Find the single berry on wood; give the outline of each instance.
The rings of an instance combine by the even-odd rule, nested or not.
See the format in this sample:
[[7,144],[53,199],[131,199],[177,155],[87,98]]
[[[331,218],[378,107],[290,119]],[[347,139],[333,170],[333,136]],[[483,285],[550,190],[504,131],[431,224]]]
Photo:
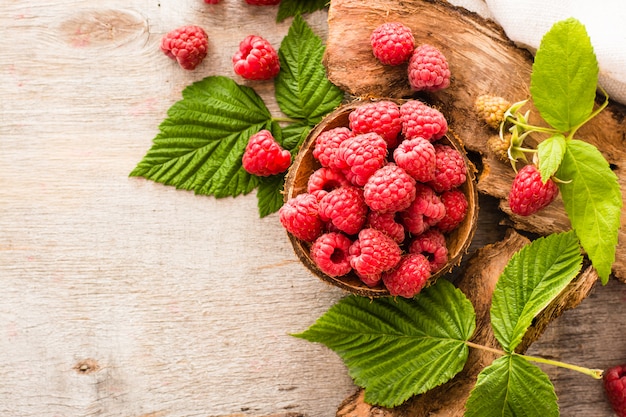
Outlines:
[[509,206],[512,212],[518,215],[524,216],[528,216],[537,212],[546,207],[555,199],[559,192],[558,186],[552,179],[548,179],[546,183],[542,182],[541,175],[536,166],[532,164],[528,164],[518,171],[513,181],[509,194]]
[[167,56],[177,61],[180,66],[186,70],[194,70],[203,60],[206,57],[208,49],[208,37],[206,33],[200,26],[192,25],[186,25],[178,28],[169,32],[161,39],[160,48]]
[[437,48],[428,44],[424,44],[415,48],[409,60],[408,69],[408,77],[410,85],[414,91],[437,91],[449,87],[451,74],[448,62],[443,53]]
[[622,364],[610,368],[603,373],[603,385],[608,400],[611,406],[618,417],[626,417],[626,364]]
[[408,61],[412,54],[415,47],[415,40],[411,29],[407,26],[399,22],[388,22],[380,25],[372,31],[370,38],[373,54],[381,63],[394,66],[402,64]]

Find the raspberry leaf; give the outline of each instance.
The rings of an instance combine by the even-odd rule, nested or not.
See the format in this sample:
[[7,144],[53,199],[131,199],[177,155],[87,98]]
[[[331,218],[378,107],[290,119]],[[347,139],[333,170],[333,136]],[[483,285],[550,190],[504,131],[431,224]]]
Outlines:
[[476,385],[473,389],[466,403],[466,411],[463,417],[503,417],[526,416],[559,417],[559,412],[556,394],[553,386],[548,376],[539,368],[518,355],[506,355],[497,359],[489,366],[482,370],[478,377]]
[[372,300],[363,297],[349,296],[339,301],[307,330],[294,336],[313,342],[321,343],[333,350],[343,359],[356,384],[365,388],[365,399],[367,403],[390,407],[397,406],[412,396],[429,390],[448,381],[461,370],[467,360],[469,348],[466,343],[475,331],[475,312],[471,303],[463,293],[446,280],[439,280],[436,284],[425,289],[414,299],[385,297]]
[[586,121],[591,114],[593,109],[599,72],[597,60],[590,40],[584,25],[573,17],[554,24],[544,36],[537,51],[532,68],[530,90],[533,101],[544,120],[557,130],[564,132],[568,132]]
[[250,193],[258,184],[258,178],[247,173],[241,166],[241,159],[248,140],[251,135],[263,129],[272,129],[271,115],[261,98],[251,88],[239,85],[229,78],[218,76],[212,76],[192,84],[183,90],[183,99],[175,103],[168,111],[168,116],[159,126],[160,131],[154,139],[152,146],[142,160],[129,175],[138,176],[181,189],[192,190],[198,194],[211,195],[218,197],[234,196]]
[[267,177],[260,178],[257,193],[257,202],[259,214],[261,218],[278,211],[283,204],[283,196],[284,174],[280,175],[274,175]]
[[292,17],[301,14],[305,14],[324,9],[328,6],[329,0],[310,0],[306,1],[296,0],[282,0],[279,6],[277,16],[277,22],[281,22],[289,17]]
[[542,182],[545,184],[552,175],[556,172],[560,165],[566,149],[566,140],[564,136],[560,134],[558,134],[548,138],[539,144],[537,148],[539,160],[538,168],[541,175]]
[[281,66],[281,70],[275,81],[275,93],[278,104],[284,114],[291,118],[305,121],[310,125],[315,125],[327,114],[338,106],[343,98],[343,92],[326,78],[326,70],[322,63],[325,47],[321,39],[310,28],[299,14],[294,20],[278,51]]
[[518,346],[532,321],[569,283],[580,271],[582,263],[582,256],[577,237],[573,231],[550,235],[546,237],[537,239],[517,252],[508,263],[498,281],[493,293],[491,311],[491,323],[496,337],[506,352],[512,352]]
[[285,149],[290,150],[294,158],[299,150],[301,145],[304,141],[312,128],[313,127],[305,123],[293,123],[286,126],[282,129],[283,139],[282,145]]
[[607,283],[614,262],[619,229],[622,204],[621,192],[617,177],[606,160],[596,147],[583,141],[574,139],[568,141],[563,160],[556,176],[561,180],[558,184],[565,208],[572,226],[578,237],[582,246],[600,277],[603,284]]

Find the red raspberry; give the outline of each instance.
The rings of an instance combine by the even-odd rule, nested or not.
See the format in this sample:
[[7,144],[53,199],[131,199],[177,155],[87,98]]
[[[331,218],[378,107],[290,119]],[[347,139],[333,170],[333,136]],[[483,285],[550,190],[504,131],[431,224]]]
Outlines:
[[176,60],[181,67],[186,70],[194,70],[202,61],[206,57],[208,48],[208,37],[205,31],[201,27],[193,25],[180,27],[167,33],[161,40],[160,49],[169,57]]
[[415,238],[409,247],[409,253],[420,254],[426,256],[429,261],[431,269],[433,273],[445,266],[448,260],[448,251],[445,237],[441,231],[437,229],[432,228]]
[[442,113],[438,110],[418,100],[411,100],[404,103],[400,106],[400,110],[402,125],[402,129],[405,139],[409,140],[417,137],[421,137],[432,142],[436,141],[445,135],[448,129],[447,121]]
[[398,244],[391,238],[381,231],[370,228],[363,228],[358,235],[358,239],[350,248],[350,262],[352,267],[363,280],[371,283],[376,282],[382,273],[395,267],[401,259],[401,250]]
[[404,211],[400,213],[400,218],[407,231],[413,234],[418,235],[423,233],[432,226],[438,223],[445,215],[445,207],[439,196],[436,194],[432,188],[424,184],[416,183],[416,197],[412,204]]
[[232,59],[234,71],[237,74],[248,80],[268,80],[273,78],[280,72],[280,65],[278,55],[276,51],[268,41],[259,36],[253,35],[249,35],[239,44],[239,49],[234,55]]
[[450,77],[451,75],[446,57],[440,52],[442,51],[431,45],[426,44],[416,47],[409,60],[408,69],[408,76],[409,82],[413,90],[418,91],[435,91],[447,88],[450,83]]
[[402,258],[397,267],[393,271],[383,274],[383,282],[391,296],[399,296],[407,298],[412,298],[420,292],[427,282],[431,275],[429,261],[423,254],[405,254]]
[[387,143],[380,135],[373,133],[361,134],[347,139],[342,142],[339,147],[336,155],[341,164],[345,164],[346,168],[343,171],[349,181],[354,184],[363,187],[372,174],[385,165],[387,153]]
[[310,252],[311,257],[318,267],[326,274],[332,277],[340,276],[348,274],[352,269],[349,258],[349,249],[352,242],[346,235],[339,233],[326,233],[317,238],[311,247]]
[[550,179],[544,184],[541,179],[541,174],[535,165],[529,164],[520,169],[514,178],[511,189],[509,193],[509,205],[512,212],[522,216],[527,216],[533,214],[549,205],[556,197],[559,191],[555,182]]
[[382,213],[374,211],[369,212],[366,224],[369,227],[384,232],[399,244],[403,242],[405,238],[405,231],[404,226],[396,221],[396,213],[392,212]]
[[389,101],[378,101],[359,106],[349,114],[349,126],[353,133],[358,134],[374,132],[379,134],[388,143],[388,148],[392,148],[396,146],[398,141],[398,136],[402,129],[399,107],[396,103]]
[[210,4],[216,4],[220,3],[221,0],[204,0],[205,3]]
[[354,137],[353,131],[346,127],[338,127],[323,132],[317,136],[313,152],[313,156],[319,161],[322,166],[337,169],[342,169],[348,167],[337,158],[337,152],[341,143],[346,139]]
[[436,163],[436,156],[433,144],[429,141],[420,137],[402,141],[398,147],[393,151],[394,160],[397,165],[402,168],[417,181],[425,183],[434,179]]
[[373,54],[380,62],[386,65],[399,65],[408,61],[412,54],[415,47],[415,41],[411,29],[402,23],[396,22],[390,22],[382,24],[372,31],[370,38]]
[[451,146],[440,144],[435,144],[436,164],[434,179],[428,183],[436,192],[440,193],[444,191],[450,190],[459,186],[465,182],[467,177],[467,168],[463,157],[460,152]]
[[374,211],[383,212],[396,212],[404,210],[411,204],[415,197],[415,180],[402,169],[393,163],[390,163],[385,166],[377,170],[374,174],[370,176],[364,187],[364,196],[366,204]]
[[279,4],[281,0],[245,0],[247,4],[252,5],[262,6],[267,5],[277,5]]
[[[361,281],[369,287],[375,287],[381,282],[382,278],[382,273],[376,273],[369,275],[364,274],[357,272],[359,271],[354,270],[355,274],[358,276]],[[360,253],[360,243],[357,239],[350,247],[350,260],[355,256],[352,254],[356,254]]]
[[319,207],[317,199],[312,194],[304,193],[288,200],[279,210],[279,219],[284,228],[295,237],[304,241],[311,242],[318,238],[323,233],[324,223],[320,218],[318,213]]
[[437,224],[437,228],[442,232],[447,233],[457,228],[462,221],[464,220],[467,213],[468,203],[466,196],[460,189],[455,189],[444,192],[439,196],[446,209],[446,214]]
[[603,384],[607,398],[616,414],[619,417],[626,417],[626,364],[622,364],[611,368],[605,371],[603,375]]
[[259,176],[268,176],[278,174],[284,172],[289,168],[291,161],[291,155],[289,151],[283,149],[274,138],[270,131],[266,130],[263,130],[251,136],[249,140],[242,158],[242,163],[243,167],[248,173]]
[[308,180],[307,188],[307,192],[316,196],[320,200],[330,191],[339,187],[351,185],[350,183],[341,172],[323,166],[312,173]]
[[319,215],[323,221],[330,221],[335,227],[349,235],[356,234],[361,230],[367,218],[368,208],[364,200],[362,189],[351,185],[337,188],[324,196],[319,203]]

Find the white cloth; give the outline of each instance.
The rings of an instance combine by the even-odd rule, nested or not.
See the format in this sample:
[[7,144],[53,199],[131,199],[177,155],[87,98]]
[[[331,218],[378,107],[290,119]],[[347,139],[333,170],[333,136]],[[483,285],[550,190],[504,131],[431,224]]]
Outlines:
[[519,0],[448,0],[451,4],[468,9],[496,22],[502,27],[509,38],[521,47],[528,48],[532,53],[537,49],[543,36],[556,22],[573,16],[584,24],[589,35],[597,57],[600,69],[600,84],[613,100],[626,104],[626,0]]

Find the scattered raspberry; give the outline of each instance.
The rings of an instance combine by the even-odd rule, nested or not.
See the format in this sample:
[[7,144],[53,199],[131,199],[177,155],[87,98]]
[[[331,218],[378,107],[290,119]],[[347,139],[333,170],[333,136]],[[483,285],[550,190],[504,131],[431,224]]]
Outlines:
[[402,141],[398,147],[393,151],[394,160],[397,165],[402,168],[417,181],[425,183],[434,179],[436,163],[436,156],[433,144],[429,141],[421,137],[417,137],[413,139]]
[[276,51],[268,41],[261,37],[254,35],[249,35],[239,44],[239,49],[234,55],[232,59],[234,71],[237,74],[248,80],[268,80],[273,78],[280,72],[280,65],[278,55]]
[[279,219],[284,228],[295,237],[304,241],[311,242],[318,238],[323,233],[324,223],[320,218],[318,213],[319,207],[317,199],[312,194],[304,193],[288,200],[279,210]]
[[362,105],[353,110],[349,115],[349,126],[354,134],[358,134],[374,132],[379,134],[387,142],[388,148],[394,148],[397,144],[398,140],[398,136],[402,129],[399,107],[396,103],[383,100]]
[[431,45],[425,44],[415,48],[409,60],[408,69],[408,76],[409,82],[413,90],[418,91],[435,91],[444,89],[448,87],[450,83],[450,77],[451,75],[446,57],[440,52],[442,51]]
[[319,203],[319,215],[323,221],[329,221],[340,230],[350,235],[358,233],[364,225],[367,218],[368,208],[364,200],[362,189],[354,186],[344,186],[331,191],[322,198]]
[[474,103],[474,107],[480,118],[484,120],[491,127],[497,130],[504,119],[505,112],[511,107],[511,103],[501,97],[490,95],[479,95]]
[[409,140],[417,137],[421,137],[432,142],[436,141],[442,137],[447,133],[448,127],[447,121],[442,113],[438,110],[418,100],[411,100],[404,103],[400,106],[400,110],[402,125],[402,132],[406,140]]
[[415,47],[415,41],[411,29],[403,24],[398,22],[388,22],[377,27],[370,35],[370,40],[374,56],[382,63],[388,65],[399,65],[408,61],[412,54]]
[[353,131],[346,127],[337,127],[323,132],[317,136],[314,149],[313,150],[313,156],[319,161],[322,166],[337,169],[342,169],[348,167],[337,158],[337,152],[341,143],[348,138],[354,137]]
[[395,267],[401,259],[401,250],[398,244],[391,238],[381,231],[370,228],[363,228],[358,235],[358,239],[350,248],[350,263],[353,268],[361,278],[366,280],[371,279],[371,282],[375,282],[382,273]]
[[279,4],[281,0],[245,0],[247,4],[252,5],[262,6],[267,5],[277,5]]
[[160,48],[168,57],[175,59],[182,68],[186,70],[194,70],[202,61],[206,57],[208,48],[208,37],[205,31],[201,27],[193,25],[180,27],[168,33],[161,39]]
[[397,267],[393,271],[383,274],[383,282],[391,296],[399,296],[407,298],[411,298],[418,294],[427,282],[431,275],[429,261],[423,254],[405,254],[402,258]]
[[332,277],[342,276],[348,274],[352,269],[349,259],[349,249],[352,242],[346,235],[339,233],[326,233],[317,238],[311,247],[310,252],[311,257],[318,267],[326,274]]
[[512,212],[522,216],[527,216],[533,214],[549,205],[556,197],[559,191],[557,185],[550,179],[544,184],[541,179],[541,174],[535,165],[529,164],[520,169],[514,178],[511,189],[509,193],[509,205]]
[[441,231],[437,229],[431,228],[414,239],[409,248],[409,253],[420,254],[424,255],[429,260],[431,272],[435,272],[445,266],[448,260],[448,251],[445,237]]
[[622,364],[611,368],[605,371],[603,375],[603,383],[606,395],[613,409],[618,417],[626,417],[626,364]]
[[404,226],[396,221],[396,217],[397,213],[392,212],[382,213],[374,211],[370,211],[367,218],[366,226],[384,232],[399,244],[403,242],[405,238],[405,231]]
[[379,134],[371,133],[357,135],[351,138],[348,138],[341,143],[337,151],[336,155],[341,164],[345,164],[346,168],[343,170],[346,177],[351,183],[363,187],[372,174],[385,165],[387,153],[387,143]]
[[312,173],[308,180],[307,188],[307,192],[316,196],[320,200],[329,192],[337,188],[350,185],[350,183],[340,171],[334,170],[323,166]]
[[440,144],[435,144],[436,164],[434,179],[428,183],[435,191],[440,193],[444,191],[450,190],[459,186],[465,182],[467,177],[467,169],[464,158],[461,153],[451,146]]
[[441,194],[440,198],[445,207],[446,211],[445,215],[437,224],[437,228],[442,232],[447,233],[457,228],[467,215],[468,203],[466,196],[460,189],[455,189],[446,191]]
[[444,205],[440,198],[430,186],[424,184],[416,183],[416,197],[412,204],[404,211],[400,213],[400,218],[407,231],[413,234],[418,235],[423,233],[432,226],[436,224],[445,216],[446,210]]
[[404,210],[411,204],[415,197],[415,180],[402,169],[393,163],[389,163],[375,172],[368,180],[364,186],[364,196],[366,204],[374,211],[383,212],[396,212]]
[[283,149],[274,138],[271,132],[267,130],[263,130],[251,136],[249,140],[242,158],[242,163],[243,167],[248,173],[259,176],[268,176],[278,174],[284,172],[289,168],[291,161],[291,155],[289,151]]

